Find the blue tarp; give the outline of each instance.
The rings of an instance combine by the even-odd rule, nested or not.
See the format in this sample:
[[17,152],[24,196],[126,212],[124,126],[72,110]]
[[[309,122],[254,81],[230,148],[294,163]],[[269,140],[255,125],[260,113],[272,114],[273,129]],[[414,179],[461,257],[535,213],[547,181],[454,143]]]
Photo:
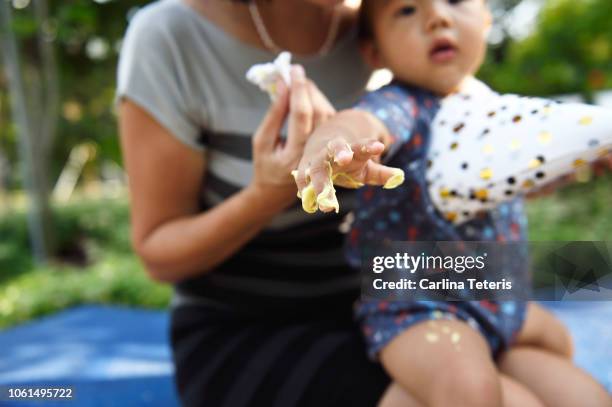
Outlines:
[[577,301],[564,301],[560,302],[546,302],[542,303],[560,318],[570,329],[576,350],[575,359],[576,364],[589,372],[612,393],[612,302],[608,301],[595,302]]
[[[70,310],[17,327],[0,333],[0,386],[12,385],[73,386],[75,393],[75,402],[15,403],[10,404],[0,401],[0,405],[32,406],[159,406],[170,407],[178,405],[172,381],[173,372],[168,341],[168,314],[164,312],[137,310],[118,307],[85,306]],[[570,327],[576,344],[576,363],[590,372],[612,393],[612,302],[576,302],[544,303]]]
[[[159,406],[170,407],[178,405],[172,381],[173,370],[168,342],[168,313],[138,310],[117,307],[85,306],[70,310],[0,333],[0,385],[31,385],[38,384],[44,387],[68,385],[74,387],[75,402],[37,403],[31,405],[81,406]],[[18,402],[12,405],[23,407],[30,404]]]

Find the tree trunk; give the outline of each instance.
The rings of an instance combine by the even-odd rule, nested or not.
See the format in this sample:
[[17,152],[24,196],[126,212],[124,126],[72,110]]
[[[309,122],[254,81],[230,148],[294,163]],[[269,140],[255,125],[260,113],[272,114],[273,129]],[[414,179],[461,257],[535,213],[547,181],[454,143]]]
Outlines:
[[46,144],[50,142],[40,138],[41,134],[37,131],[36,127],[43,127],[41,109],[33,114],[28,108],[26,97],[26,86],[21,74],[22,70],[18,51],[17,40],[11,28],[12,20],[12,13],[10,2],[0,0],[0,44],[8,80],[13,119],[18,129],[19,152],[24,183],[29,197],[28,218],[28,225],[33,254],[36,261],[43,263],[47,261],[54,248],[52,219],[49,201],[48,174],[48,158],[45,154]]

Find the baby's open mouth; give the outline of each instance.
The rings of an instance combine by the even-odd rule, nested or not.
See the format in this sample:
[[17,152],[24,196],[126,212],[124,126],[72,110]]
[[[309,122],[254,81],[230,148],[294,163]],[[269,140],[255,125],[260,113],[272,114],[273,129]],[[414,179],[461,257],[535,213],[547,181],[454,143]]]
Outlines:
[[433,62],[439,63],[443,63],[448,62],[455,58],[458,51],[457,47],[449,40],[445,39],[440,39],[435,41],[430,50],[430,57]]

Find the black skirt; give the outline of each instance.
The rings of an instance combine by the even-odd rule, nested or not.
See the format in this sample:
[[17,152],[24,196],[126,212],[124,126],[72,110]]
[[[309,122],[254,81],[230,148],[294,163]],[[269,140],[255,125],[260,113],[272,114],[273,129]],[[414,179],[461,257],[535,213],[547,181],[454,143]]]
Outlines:
[[322,407],[330,406],[375,407],[391,381],[380,365],[367,360],[365,343],[357,326],[353,321],[350,309],[322,312],[302,313],[254,315],[198,305],[184,305],[173,309],[171,316],[171,339],[176,375],[176,385],[182,404],[191,407]]

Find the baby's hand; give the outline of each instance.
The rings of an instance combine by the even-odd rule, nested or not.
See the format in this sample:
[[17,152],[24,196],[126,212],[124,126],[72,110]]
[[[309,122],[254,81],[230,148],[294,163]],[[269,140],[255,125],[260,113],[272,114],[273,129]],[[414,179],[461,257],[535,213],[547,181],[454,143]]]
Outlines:
[[[291,86],[291,94],[288,147],[295,154],[303,148],[303,154],[297,170],[292,172],[304,210],[313,214],[318,208],[326,213],[332,210],[339,211],[339,204],[336,197],[334,185],[350,188],[358,188],[366,184],[381,185],[385,188],[395,188],[404,181],[403,170],[378,164],[378,158],[385,148],[384,144],[379,141],[389,134],[377,119],[365,116],[363,112],[345,111],[335,116],[335,110],[326,98],[311,81],[301,75],[297,84],[293,84],[290,61],[292,56],[288,53],[281,53],[276,60],[270,63],[255,65],[247,73],[247,79],[268,93],[273,101],[278,97],[279,81]],[[284,157],[281,162],[288,162]],[[299,133],[300,137],[292,136]]]
[[[404,173],[401,169],[384,166],[378,162],[378,158],[385,148],[384,144],[376,140],[371,140],[358,141],[351,144],[343,137],[336,137],[332,139],[325,135],[325,125],[321,125],[310,138],[305,148],[305,153],[298,169],[292,172],[298,188],[298,195],[302,200],[303,209],[312,214],[318,209],[324,212],[339,211],[339,204],[336,197],[334,185],[356,189],[366,184],[375,185],[381,185],[388,189],[394,188],[403,183],[404,179]],[[305,157],[313,157],[310,161]]]
[[594,175],[597,176],[603,175],[604,172],[608,171],[612,171],[612,151],[611,151],[605,155],[595,162],[592,167],[593,169]]
[[612,153],[608,153],[596,161],[593,162],[590,166],[586,165],[577,168],[575,172],[564,176],[536,190],[530,192],[525,196],[529,199],[535,199],[552,195],[555,192],[560,188],[575,182],[587,182],[591,180],[593,176],[601,176],[604,172],[612,170]]

